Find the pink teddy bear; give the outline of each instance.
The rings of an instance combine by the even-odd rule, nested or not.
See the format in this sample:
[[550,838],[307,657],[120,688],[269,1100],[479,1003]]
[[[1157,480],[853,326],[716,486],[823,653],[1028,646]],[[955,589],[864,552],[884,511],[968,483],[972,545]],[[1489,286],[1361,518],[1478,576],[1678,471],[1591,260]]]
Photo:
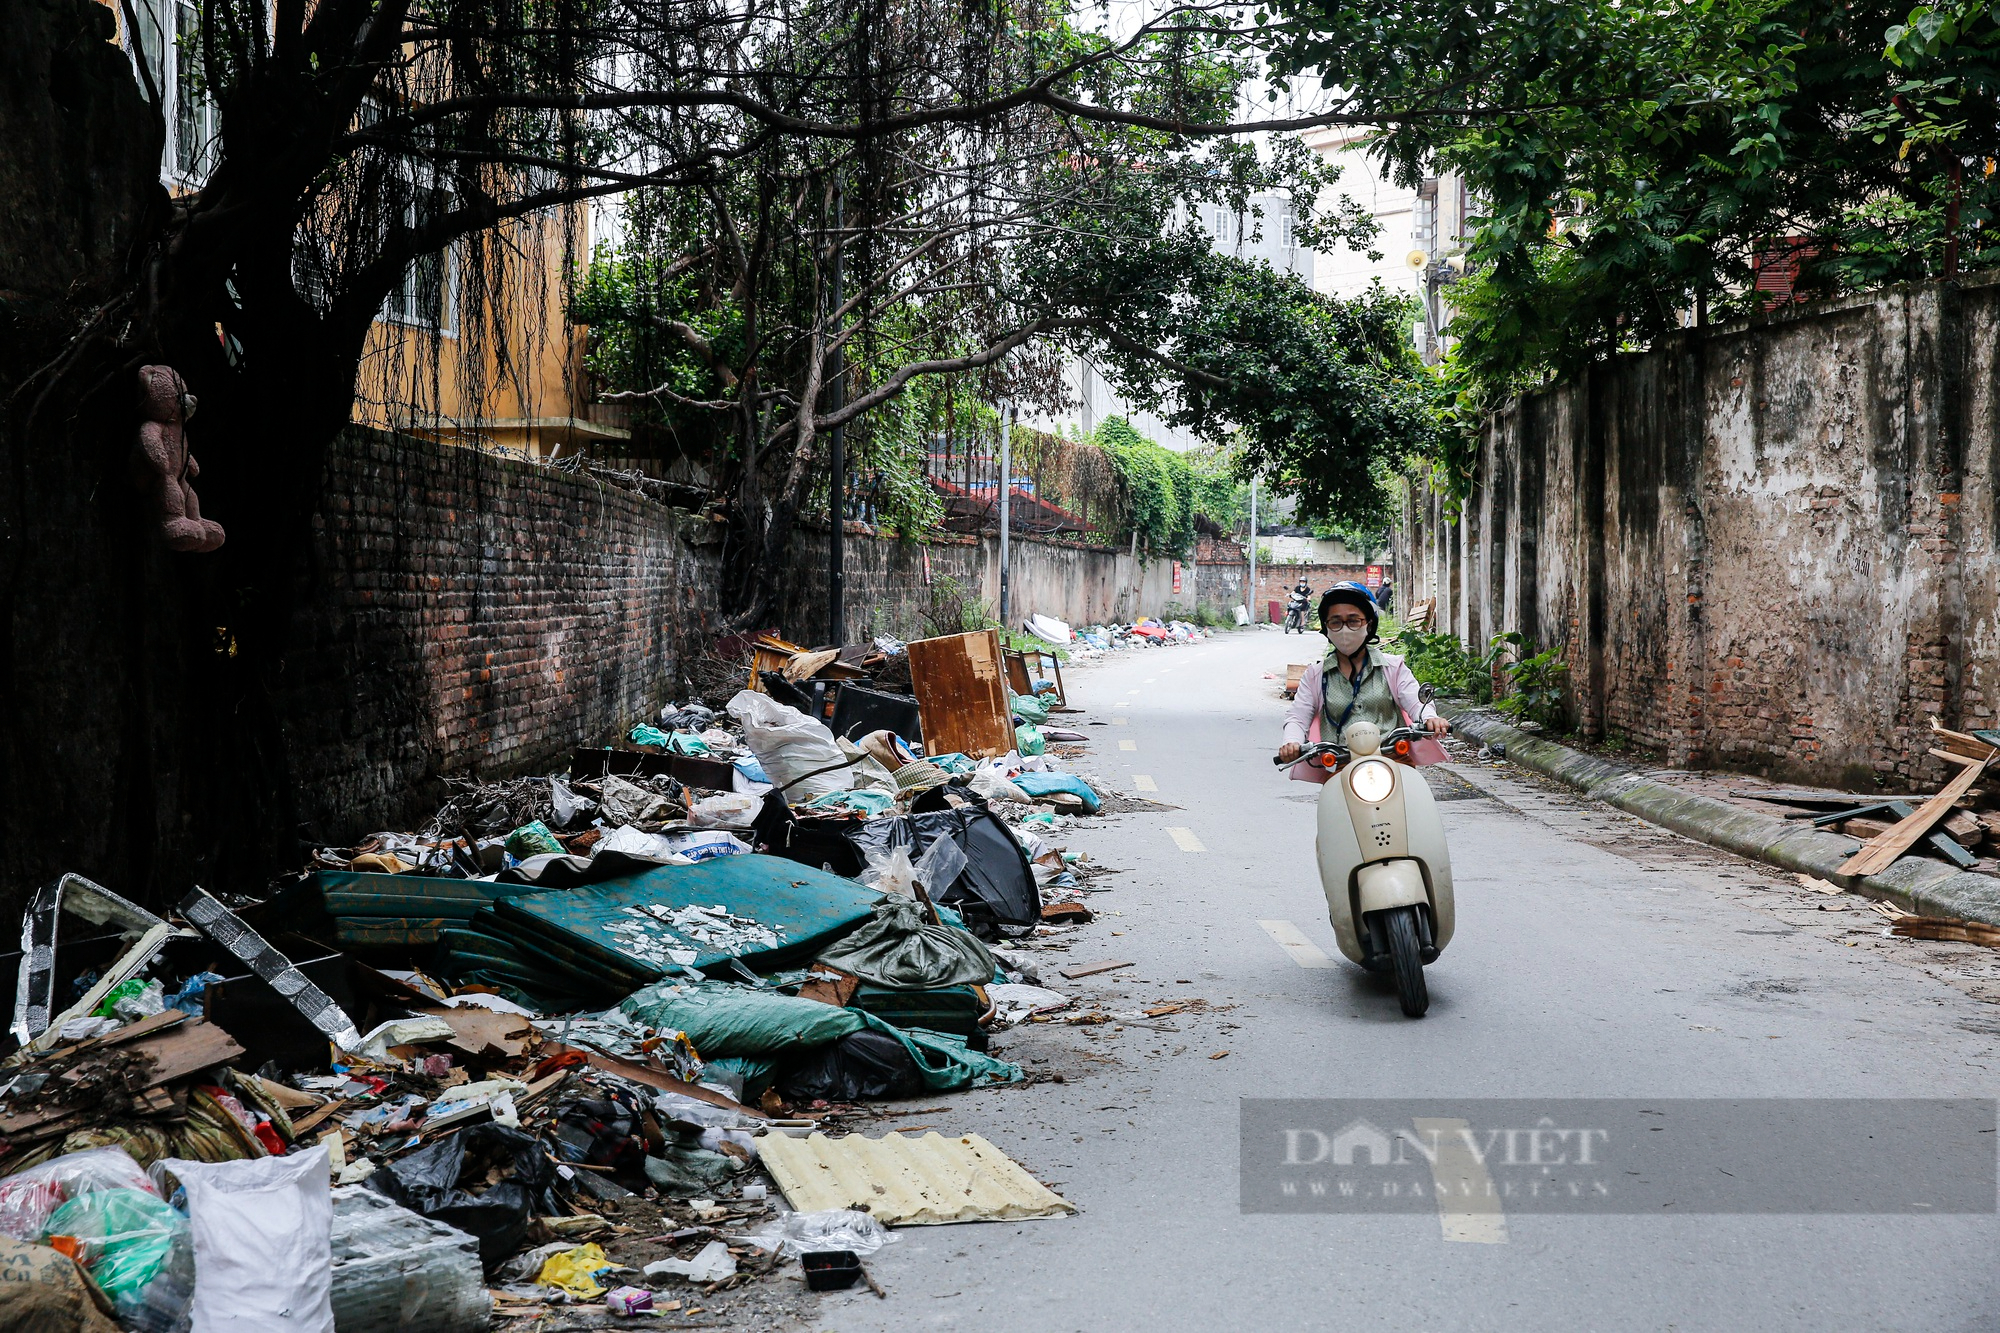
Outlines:
[[134,484],[150,495],[157,508],[161,533],[169,549],[199,553],[211,552],[223,545],[226,533],[218,523],[201,518],[198,499],[191,483],[200,473],[185,439],[185,422],[195,413],[196,401],[179,374],[169,366],[151,365],[139,367],[143,417],[132,462]]

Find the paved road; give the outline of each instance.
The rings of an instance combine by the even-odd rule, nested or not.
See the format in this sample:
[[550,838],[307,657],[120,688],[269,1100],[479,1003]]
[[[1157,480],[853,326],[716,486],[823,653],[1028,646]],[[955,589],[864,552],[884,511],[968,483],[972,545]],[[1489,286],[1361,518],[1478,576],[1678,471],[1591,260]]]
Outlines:
[[1065,986],[1106,1010],[1196,995],[1215,1008],[1148,1028],[1035,1026],[1003,1035],[1001,1052],[1067,1080],[932,1100],[952,1108],[904,1121],[985,1134],[1080,1206],[1075,1219],[906,1230],[872,1265],[891,1296],[828,1295],[816,1327],[844,1330],[1446,1330],[1956,1330],[1996,1328],[1995,1217],[1557,1216],[1510,1212],[1501,1244],[1448,1241],[1439,1216],[1245,1216],[1238,1207],[1238,1099],[1269,1097],[1861,1097],[1994,1095],[2000,1015],[1986,1002],[1991,953],[1879,939],[1879,920],[1834,910],[1780,877],[1490,766],[1458,769],[1492,795],[1444,804],[1458,881],[1458,937],[1431,974],[1431,1016],[1407,1022],[1383,985],[1347,966],[1304,968],[1258,923],[1289,921],[1323,952],[1336,954],[1312,860],[1312,807],[1270,767],[1283,705],[1265,674],[1304,654],[1300,638],[1241,632],[1195,647],[1132,653],[1074,675],[1073,693],[1098,721],[1089,768],[1129,791],[1143,774],[1176,809],[1091,821],[1067,842],[1126,872],[1092,902],[1103,912],[1051,965],[1129,957],[1137,967]]

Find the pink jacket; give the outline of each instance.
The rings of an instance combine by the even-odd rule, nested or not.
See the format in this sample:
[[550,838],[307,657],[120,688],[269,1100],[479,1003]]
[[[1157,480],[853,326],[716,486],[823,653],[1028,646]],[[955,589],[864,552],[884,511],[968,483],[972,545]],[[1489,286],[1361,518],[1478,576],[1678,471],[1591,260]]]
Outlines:
[[[1305,669],[1286,715],[1284,741],[1304,745],[1321,740],[1322,665],[1314,662]],[[1399,656],[1383,653],[1379,654],[1387,681],[1408,726],[1436,715],[1435,707],[1419,699],[1420,684]],[[1438,742],[1426,738],[1412,744],[1412,760],[1419,766],[1445,762],[1448,757]],[[1291,768],[1290,780],[1324,784],[1331,775],[1330,770],[1313,763],[1300,763]]]

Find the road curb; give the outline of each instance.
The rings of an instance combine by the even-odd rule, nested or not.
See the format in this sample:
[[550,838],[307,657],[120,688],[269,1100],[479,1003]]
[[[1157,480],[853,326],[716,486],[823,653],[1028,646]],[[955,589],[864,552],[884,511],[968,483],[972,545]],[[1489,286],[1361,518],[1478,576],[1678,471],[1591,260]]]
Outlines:
[[1483,744],[1503,744],[1507,760],[1557,780],[1589,796],[1701,842],[1790,871],[1813,875],[1920,915],[1955,918],[2000,926],[2000,879],[1962,871],[1924,857],[1905,856],[1881,874],[1859,877],[1841,875],[1838,868],[1862,845],[1858,839],[1811,828],[1805,821],[1789,821],[1673,787],[1625,766],[1519,730],[1488,710],[1465,708],[1446,713],[1456,731]]

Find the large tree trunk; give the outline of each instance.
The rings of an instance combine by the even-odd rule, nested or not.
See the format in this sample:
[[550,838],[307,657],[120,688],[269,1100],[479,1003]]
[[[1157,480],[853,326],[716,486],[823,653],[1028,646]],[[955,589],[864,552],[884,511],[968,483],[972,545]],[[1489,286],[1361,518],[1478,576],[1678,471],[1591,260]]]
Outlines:
[[[0,214],[0,375],[7,396],[0,454],[0,701],[0,922],[11,918],[37,882],[71,869],[156,907],[198,881],[225,889],[255,888],[299,857],[283,732],[269,699],[281,675],[298,571],[327,447],[350,411],[355,354],[309,319],[297,301],[271,303],[277,319],[229,312],[244,354],[232,369],[215,332],[222,292],[213,263],[176,268],[161,247],[175,226],[158,179],[163,129],[111,38],[110,11],[90,0],[26,0],[0,52],[0,185],[13,207]],[[137,426],[136,366],[150,361],[175,366],[201,402],[189,431],[204,514],[225,526],[228,544],[210,556],[168,552],[127,471]],[[287,259],[244,253],[231,259],[247,297],[285,271]]]

